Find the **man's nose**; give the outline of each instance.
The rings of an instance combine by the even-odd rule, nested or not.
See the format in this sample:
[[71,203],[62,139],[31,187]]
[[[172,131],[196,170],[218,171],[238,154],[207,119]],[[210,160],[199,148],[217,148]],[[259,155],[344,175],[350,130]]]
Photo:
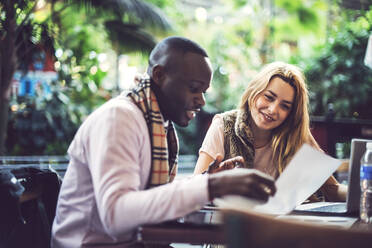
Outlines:
[[201,93],[196,99],[196,105],[202,107],[204,106],[206,102],[205,101],[204,93]]

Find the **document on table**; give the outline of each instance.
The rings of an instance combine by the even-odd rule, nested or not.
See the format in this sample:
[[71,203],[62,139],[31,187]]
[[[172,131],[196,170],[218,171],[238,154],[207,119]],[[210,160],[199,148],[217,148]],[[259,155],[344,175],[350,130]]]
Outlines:
[[235,196],[228,196],[223,199],[216,199],[215,204],[224,207],[244,210],[244,208],[270,214],[279,215],[286,214],[292,211],[295,207],[299,205],[320,188],[323,184],[341,164],[342,162],[323,153],[311,147],[310,145],[304,144],[295,155],[276,182],[277,191],[275,195],[269,198],[268,202],[264,204],[260,204],[256,201],[241,197]]

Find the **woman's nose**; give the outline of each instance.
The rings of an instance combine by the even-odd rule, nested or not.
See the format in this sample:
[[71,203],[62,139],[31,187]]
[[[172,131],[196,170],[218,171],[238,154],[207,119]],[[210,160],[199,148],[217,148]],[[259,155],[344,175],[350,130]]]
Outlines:
[[276,114],[278,110],[279,105],[276,103],[274,102],[270,104],[268,108],[269,112],[272,114]]

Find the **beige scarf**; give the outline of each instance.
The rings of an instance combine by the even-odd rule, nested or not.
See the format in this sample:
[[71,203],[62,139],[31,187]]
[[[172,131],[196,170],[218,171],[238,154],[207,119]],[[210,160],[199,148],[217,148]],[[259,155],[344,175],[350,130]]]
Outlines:
[[138,107],[142,111],[147,124],[150,136],[152,160],[151,171],[147,188],[153,187],[173,181],[174,178],[177,172],[178,148],[178,140],[172,122],[170,121],[167,129],[165,128],[163,119],[155,94],[150,88],[151,84],[150,80],[146,79],[141,81],[135,89],[134,89],[127,95]]

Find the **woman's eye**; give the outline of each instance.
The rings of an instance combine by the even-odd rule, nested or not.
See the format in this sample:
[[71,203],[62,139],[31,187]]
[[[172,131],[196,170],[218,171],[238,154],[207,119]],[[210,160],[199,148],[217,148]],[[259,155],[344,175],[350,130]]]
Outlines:
[[275,100],[273,99],[275,98],[269,95],[264,95],[267,100],[271,101]]
[[290,110],[290,106],[286,104],[283,104],[282,107],[284,110]]

